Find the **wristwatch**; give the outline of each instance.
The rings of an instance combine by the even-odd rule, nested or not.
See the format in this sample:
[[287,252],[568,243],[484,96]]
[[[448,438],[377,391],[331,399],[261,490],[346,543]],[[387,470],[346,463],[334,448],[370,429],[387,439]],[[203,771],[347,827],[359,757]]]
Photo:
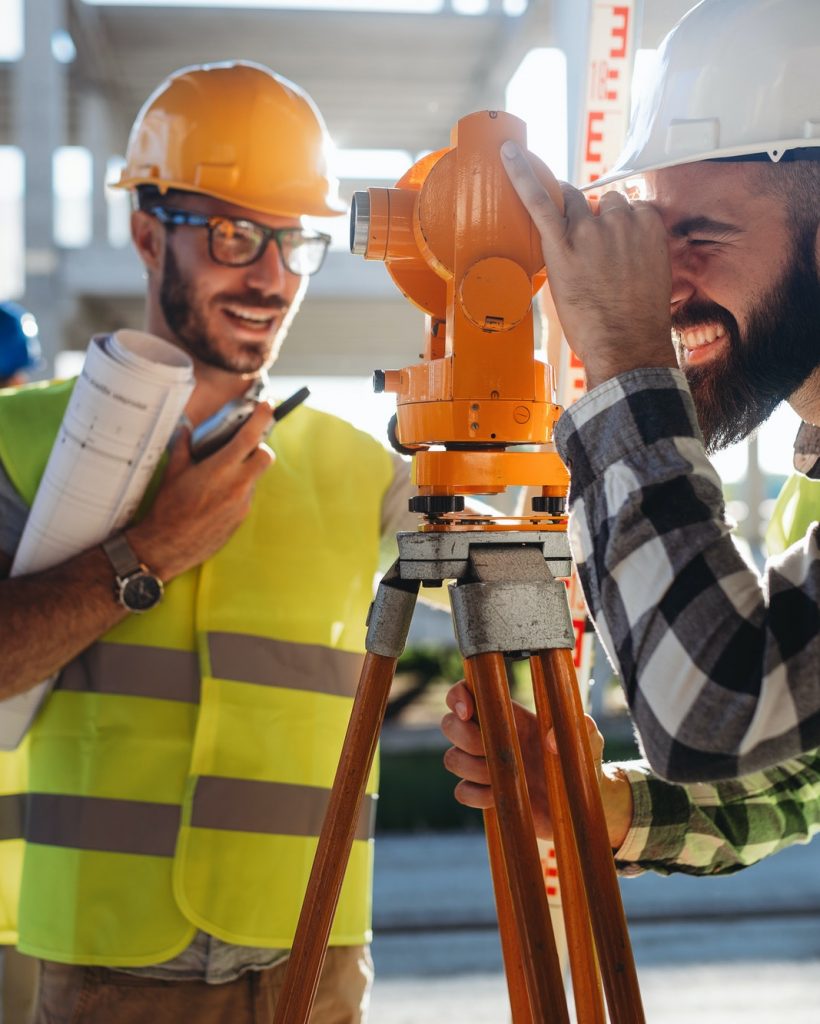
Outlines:
[[145,612],[154,607],[161,599],[163,592],[163,584],[159,577],[140,561],[123,533],[117,533],[101,544],[115,571],[114,597],[123,607],[132,612]]

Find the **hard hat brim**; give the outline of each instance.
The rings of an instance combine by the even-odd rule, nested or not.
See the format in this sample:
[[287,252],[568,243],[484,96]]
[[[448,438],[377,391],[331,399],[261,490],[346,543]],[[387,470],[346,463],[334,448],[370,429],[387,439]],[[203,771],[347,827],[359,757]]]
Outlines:
[[779,163],[786,153],[798,149],[820,149],[820,139],[815,140],[802,138],[782,140],[763,146],[755,144],[694,153],[686,156],[677,156],[665,161],[656,161],[643,164],[639,161],[629,161],[619,165],[618,163],[605,175],[589,184],[578,186],[582,192],[591,191],[632,178],[637,178],[652,172],[694,163],[747,158],[756,156],[768,160],[773,164]]
[[242,197],[212,190],[199,189],[187,182],[136,176],[128,176],[124,172],[120,179],[108,186],[117,189],[132,191],[141,186],[151,186],[158,189],[163,194],[171,190],[203,195],[220,200],[271,216],[291,217],[308,216],[325,217],[345,215],[348,211],[348,207],[343,200],[327,199],[320,203],[314,202],[305,202],[291,205],[285,202],[275,204],[261,203],[252,197]]

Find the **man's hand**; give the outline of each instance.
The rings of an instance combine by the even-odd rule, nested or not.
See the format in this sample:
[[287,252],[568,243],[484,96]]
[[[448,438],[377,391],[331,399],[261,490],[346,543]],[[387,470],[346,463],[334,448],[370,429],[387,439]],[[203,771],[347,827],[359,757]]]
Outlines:
[[[461,780],[454,790],[457,801],[467,806],[483,809],[492,807],[494,802],[480,728],[474,717],[475,705],[471,692],[463,682],[458,682],[448,691],[446,702],[451,711],[442,719],[441,728],[446,738],[455,745],[444,754],[444,766]],[[632,821],[632,800],[630,783],[612,766],[602,766],[603,738],[592,717],[585,716],[591,746],[599,779],[610,842],[614,850],[622,845]],[[514,716],[523,758],[528,789],[532,806],[536,835],[551,840],[553,833],[546,793],[546,780],[535,715],[514,701]],[[557,758],[554,734],[550,732],[547,743],[549,759]]]
[[630,369],[654,366],[678,366],[671,338],[671,268],[665,229],[659,213],[647,202],[629,202],[620,192],[606,192],[594,213],[581,191],[563,184],[565,211],[562,215],[536,177],[526,157],[516,145],[510,142],[501,147],[502,160],[512,183],[540,234],[549,284],[561,324],[571,348],[584,363],[590,387]]
[[[264,442],[271,428],[272,410],[262,402],[237,433],[221,450],[195,464],[190,456],[188,431],[182,431],[172,449],[167,469],[152,506],[143,521],[126,532],[138,557],[166,581],[206,560],[225,544],[250,510],[255,483],[273,461],[273,453]],[[0,556],[0,644],[4,653],[0,669],[0,699],[24,692],[59,669],[128,614],[114,599],[112,567],[99,544],[62,564],[34,575],[6,579],[11,559]]]
[[162,579],[167,580],[203,562],[224,545],[249,513],[257,480],[271,466],[274,454],[264,441],[272,427],[272,408],[265,402],[261,402],[232,439],[208,458],[195,462],[191,459],[189,431],[181,431],[172,449],[165,476],[148,513],[140,523],[128,530],[128,538],[137,553]]

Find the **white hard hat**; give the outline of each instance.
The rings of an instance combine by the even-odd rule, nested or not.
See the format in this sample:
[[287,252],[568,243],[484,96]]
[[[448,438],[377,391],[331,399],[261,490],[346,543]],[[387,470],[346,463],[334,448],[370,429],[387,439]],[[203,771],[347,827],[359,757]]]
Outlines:
[[776,163],[789,150],[820,147],[820,0],[702,0],[681,19],[662,43],[651,81],[640,95],[622,153],[610,171],[594,183],[593,188],[651,170],[703,160],[764,154]]

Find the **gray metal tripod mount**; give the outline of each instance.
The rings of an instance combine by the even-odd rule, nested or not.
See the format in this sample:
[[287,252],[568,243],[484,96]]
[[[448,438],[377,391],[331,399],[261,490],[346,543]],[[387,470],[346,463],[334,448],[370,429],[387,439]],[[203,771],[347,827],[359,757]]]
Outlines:
[[450,592],[456,640],[463,658],[495,650],[518,658],[540,649],[575,646],[565,587],[558,578],[570,576],[571,558],[565,532],[489,531],[428,533],[406,532],[397,534],[399,557],[382,579],[369,615],[366,648],[369,652],[397,658],[404,650],[420,583],[440,584],[449,579],[457,582]]

